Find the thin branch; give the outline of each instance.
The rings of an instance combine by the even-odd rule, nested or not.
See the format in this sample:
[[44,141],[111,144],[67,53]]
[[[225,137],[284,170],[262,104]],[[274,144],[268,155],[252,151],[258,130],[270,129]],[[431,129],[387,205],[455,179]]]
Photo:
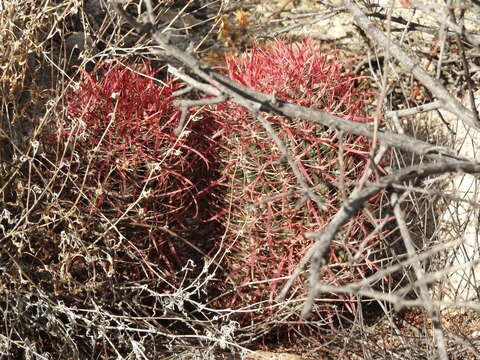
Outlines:
[[147,12],[148,18],[151,24],[154,25],[155,23],[155,18],[153,14],[153,7],[151,1],[152,0],[145,0],[146,5],[147,9]]
[[[235,82],[219,74],[214,73],[213,76],[227,86],[228,94],[233,93],[238,97],[238,95],[244,96],[251,101],[257,102],[261,111],[269,112],[291,118],[297,118],[309,121],[334,129],[341,130],[347,133],[370,138],[373,138],[373,126],[368,123],[362,123],[345,119],[323,112],[282,101],[278,99],[274,102],[271,101],[271,96],[266,94],[260,93]],[[450,158],[455,157],[454,153],[450,148],[436,146],[423,141],[418,140],[410,136],[400,134],[380,129],[377,134],[377,138],[384,146],[394,147],[408,151],[418,155],[436,158]],[[232,101],[242,104],[234,99]]]
[[391,117],[395,116],[400,117],[412,116],[423,112],[426,112],[434,110],[439,109],[442,105],[440,101],[434,101],[427,104],[420,105],[415,107],[406,109],[391,111],[387,111],[385,114],[386,117]]
[[[318,279],[318,275],[322,267],[326,265],[328,250],[332,241],[340,229],[351,218],[349,217],[343,224],[341,221],[332,226],[332,231],[329,232],[325,231],[309,234],[309,238],[318,238],[317,242],[314,246],[318,245],[318,249],[312,255],[312,261],[309,278],[310,290],[302,311],[302,317],[307,318],[309,317],[314,305],[315,299],[320,290],[320,282]],[[354,199],[359,194],[369,178],[376,168],[383,157],[386,150],[386,147],[381,147],[375,158],[369,160],[369,164],[373,164],[373,166],[369,166],[363,174],[358,184],[354,189],[348,199]],[[332,223],[339,219],[336,215],[333,219],[326,228],[328,229]],[[309,261],[305,257],[301,260]],[[364,206],[363,201],[360,207]],[[294,280],[292,275],[291,280]],[[342,203],[345,204],[346,200]]]
[[217,97],[222,95],[221,91],[214,87],[196,80],[182,71],[173,66],[169,64],[168,67],[168,71],[173,75],[181,79],[186,83],[190,85],[190,86],[195,88],[206,93]]
[[[317,206],[319,210],[325,209],[325,201],[319,196],[315,193],[313,188],[308,184],[307,180],[298,167],[296,162],[290,154],[286,146],[278,136],[270,123],[258,112],[253,112],[255,116],[267,132],[270,137],[278,147],[283,156],[287,161],[291,168],[296,178],[298,184],[302,189],[305,195],[314,202]],[[322,190],[326,192],[326,188]]]
[[172,103],[176,106],[180,107],[181,111],[181,116],[179,121],[174,131],[174,133],[178,138],[184,129],[187,115],[190,108],[198,106],[210,105],[220,103],[226,100],[226,96],[217,96],[219,97],[194,100],[176,100]]
[[[441,327],[439,313],[439,309],[432,305],[432,299],[429,293],[427,286],[424,282],[419,283],[420,292],[420,296],[424,302],[426,310],[432,320],[438,353],[441,360],[448,360],[448,356],[443,331]],[[400,202],[397,193],[391,193],[391,205],[392,203],[394,213],[408,256],[414,258],[416,254],[416,250],[415,248],[405,221],[403,212],[400,206]],[[415,276],[419,280],[425,277],[425,272],[420,261],[415,261],[412,265],[415,272]]]

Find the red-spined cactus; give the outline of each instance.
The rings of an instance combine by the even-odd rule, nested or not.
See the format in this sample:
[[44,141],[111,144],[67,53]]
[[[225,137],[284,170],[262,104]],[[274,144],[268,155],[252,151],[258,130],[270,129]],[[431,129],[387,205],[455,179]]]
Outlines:
[[[320,231],[336,213],[343,199],[359,180],[366,169],[370,150],[369,139],[345,134],[341,140],[336,132],[308,121],[264,114],[288,149],[297,166],[307,181],[326,202],[326,209],[319,209],[315,203],[305,198],[288,163],[282,160],[282,154],[259,122],[245,109],[229,101],[211,108],[211,115],[222,123],[224,130],[223,174],[231,189],[225,200],[230,209],[225,219],[229,229],[223,242],[225,250],[224,267],[228,269],[224,291],[215,301],[217,306],[235,309],[238,313],[233,317],[245,326],[283,319],[298,320],[297,316],[286,315],[273,300],[302,257],[313,243],[304,236],[307,232]],[[347,72],[349,63],[340,61],[336,51],[322,51],[319,45],[311,41],[296,43],[285,41],[274,41],[265,46],[256,44],[247,54],[227,58],[226,71],[231,78],[248,87],[290,102],[348,119],[363,122],[373,121],[365,113],[365,93],[358,89],[359,76]],[[320,281],[335,285],[342,285],[360,278],[375,270],[374,252],[376,239],[371,233],[379,219],[371,218],[360,212],[346,227],[344,231],[331,245],[328,264],[319,275]],[[352,309],[355,302],[334,294],[325,294],[315,311],[317,316],[330,321],[337,310]],[[291,306],[285,308],[287,312],[301,305],[306,289],[305,276],[296,282],[288,297]],[[379,197],[371,199],[367,206],[374,218],[379,205]],[[347,307],[336,307],[336,303],[343,303]]]
[[[172,102],[175,98],[172,93],[182,85],[170,79],[161,82],[155,78],[157,72],[147,62],[139,64],[108,63],[99,65],[90,73],[83,72],[77,86],[66,94],[65,115],[45,141],[44,147],[47,155],[65,177],[62,186],[57,186],[59,201],[65,208],[74,207],[79,213],[88,214],[86,228],[93,229],[91,234],[101,234],[110,231],[117,237],[113,227],[126,239],[125,246],[132,246],[139,252],[171,272],[183,265],[197,250],[175,236],[195,236],[195,228],[212,216],[211,193],[215,186],[214,181],[218,174],[216,162],[218,146],[209,136],[215,129],[215,122],[200,122],[198,116],[191,111],[187,117],[187,126],[179,138],[174,134],[181,112]],[[112,225],[95,230],[96,224],[105,223]]]

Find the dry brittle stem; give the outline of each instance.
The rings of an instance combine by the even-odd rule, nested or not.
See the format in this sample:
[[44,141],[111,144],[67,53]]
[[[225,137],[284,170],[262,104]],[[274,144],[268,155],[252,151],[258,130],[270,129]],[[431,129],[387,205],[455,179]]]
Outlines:
[[[441,326],[438,308],[432,305],[432,299],[426,284],[422,282],[419,285],[421,298],[424,302],[424,306],[432,320],[435,337],[439,358],[442,360],[448,360],[448,356],[443,331]],[[400,206],[400,200],[397,193],[393,192],[391,196],[391,202],[396,220],[409,257],[415,258],[416,252],[409,230],[408,230],[403,211]],[[413,264],[413,268],[417,279],[421,279],[425,276],[425,272],[420,261],[415,261]]]

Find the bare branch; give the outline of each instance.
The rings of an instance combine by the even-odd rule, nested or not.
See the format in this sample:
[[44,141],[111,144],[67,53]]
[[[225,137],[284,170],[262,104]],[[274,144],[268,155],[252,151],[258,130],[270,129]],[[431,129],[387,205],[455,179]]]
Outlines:
[[[439,357],[443,360],[448,360],[448,355],[446,349],[443,331],[441,327],[439,315],[439,309],[434,307],[432,304],[432,299],[430,295],[426,284],[423,282],[419,284],[420,292],[420,296],[424,302],[426,310],[431,318],[434,325],[434,330]],[[391,198],[391,203],[393,207],[395,217],[401,233],[409,257],[414,258],[416,254],[416,250],[415,248],[405,221],[403,212],[400,206],[399,196],[395,193],[392,193]],[[425,276],[425,272],[420,261],[415,261],[413,264],[413,268],[417,279],[421,279]]]
[[393,111],[387,111],[384,116],[391,117],[395,116],[400,117],[412,116],[419,113],[426,112],[433,110],[439,109],[442,105],[440,101],[436,101],[418,106],[412,108]]
[[208,94],[210,94],[218,97],[219,96],[223,94],[219,91],[219,90],[212,86],[201,82],[196,80],[182,71],[171,65],[168,65],[168,71],[173,75],[181,79],[191,86],[190,88],[193,87]]
[[226,96],[217,96],[219,97],[194,100],[175,100],[174,103],[177,106],[181,108],[182,113],[179,121],[177,126],[174,130],[174,134],[179,137],[185,126],[186,118],[188,111],[191,107],[207,105],[215,104],[220,103],[226,100]]
[[[320,283],[318,279],[318,275],[321,269],[326,263],[325,257],[332,241],[340,229],[349,219],[347,219],[345,223],[337,222],[338,227],[336,231],[332,226],[332,232],[326,233],[323,231],[315,233],[309,235],[310,238],[318,238],[317,242],[314,246],[318,245],[319,249],[312,255],[312,264],[310,270],[309,282],[311,287],[302,311],[302,315],[305,319],[309,317],[315,301],[316,294],[318,294],[320,290]],[[374,165],[367,168],[363,174],[359,182],[354,189],[348,199],[353,199],[358,195],[365,184],[380,162],[386,150],[386,147],[381,147],[372,163],[371,159],[369,163]],[[296,277],[293,273],[289,281],[293,281]],[[329,224],[327,228],[337,219],[336,215],[333,220]],[[305,256],[302,260],[308,261]],[[297,269],[302,270],[297,265]],[[363,207],[364,203],[359,206]],[[346,200],[342,203],[345,204]],[[284,291],[286,287],[285,288],[281,290]]]
[[317,205],[318,209],[325,209],[325,201],[321,198],[315,193],[313,188],[308,184],[307,180],[298,167],[294,159],[293,159],[284,143],[279,138],[272,126],[262,115],[257,112],[256,111],[255,115],[257,119],[262,125],[265,129],[270,137],[274,142],[277,146],[281,152],[283,157],[285,157],[293,172],[297,180],[298,185],[303,189],[304,195],[310,199]]

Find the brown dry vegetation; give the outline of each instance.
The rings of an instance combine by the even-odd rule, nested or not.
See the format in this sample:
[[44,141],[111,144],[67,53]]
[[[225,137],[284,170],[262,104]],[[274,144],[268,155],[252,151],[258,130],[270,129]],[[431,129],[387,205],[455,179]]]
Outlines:
[[[0,3],[0,313],[0,359],[298,359],[475,359],[480,351],[478,294],[466,296],[466,287],[446,287],[468,246],[460,240],[469,228],[468,219],[478,218],[478,194],[457,192],[454,171],[474,174],[469,180],[475,188],[480,165],[474,152],[466,155],[458,145],[462,124],[476,125],[469,95],[478,94],[480,59],[480,6],[477,1],[393,1],[393,9],[376,1],[331,1],[164,1],[122,0],[123,14],[110,0],[5,0]],[[276,38],[299,44],[307,38],[332,59],[332,49],[355,87],[328,94],[349,94],[350,98],[309,105],[319,88],[300,87],[300,96],[281,87],[272,94],[257,84],[250,87],[269,94],[267,98],[223,81],[213,70],[225,73],[225,56],[229,61]],[[388,41],[383,43],[362,28],[361,19],[350,16],[356,3]],[[340,116],[326,125],[309,113],[286,107],[279,99]],[[398,56],[392,44],[401,44],[407,56],[438,83],[431,84]],[[309,261],[283,298],[278,295],[305,255]],[[308,165],[320,155],[331,165],[313,180]],[[154,18],[159,30],[168,30],[169,44],[147,26],[135,29],[135,21],[146,24]],[[215,93],[212,84],[229,103],[203,103],[205,92]],[[473,271],[479,260],[477,247],[461,267]],[[195,89],[178,94],[179,84],[178,75]],[[355,115],[379,126],[348,122]],[[182,57],[186,52],[201,60],[201,66]],[[321,208],[318,194],[329,201],[327,209]],[[239,123],[224,128],[228,116]],[[362,199],[362,193],[377,188],[381,189]],[[311,154],[319,137],[323,147]],[[237,69],[236,80],[249,79]],[[478,126],[470,126],[470,134],[478,131]],[[325,247],[308,252],[323,242]],[[468,291],[479,292],[475,283]]]

